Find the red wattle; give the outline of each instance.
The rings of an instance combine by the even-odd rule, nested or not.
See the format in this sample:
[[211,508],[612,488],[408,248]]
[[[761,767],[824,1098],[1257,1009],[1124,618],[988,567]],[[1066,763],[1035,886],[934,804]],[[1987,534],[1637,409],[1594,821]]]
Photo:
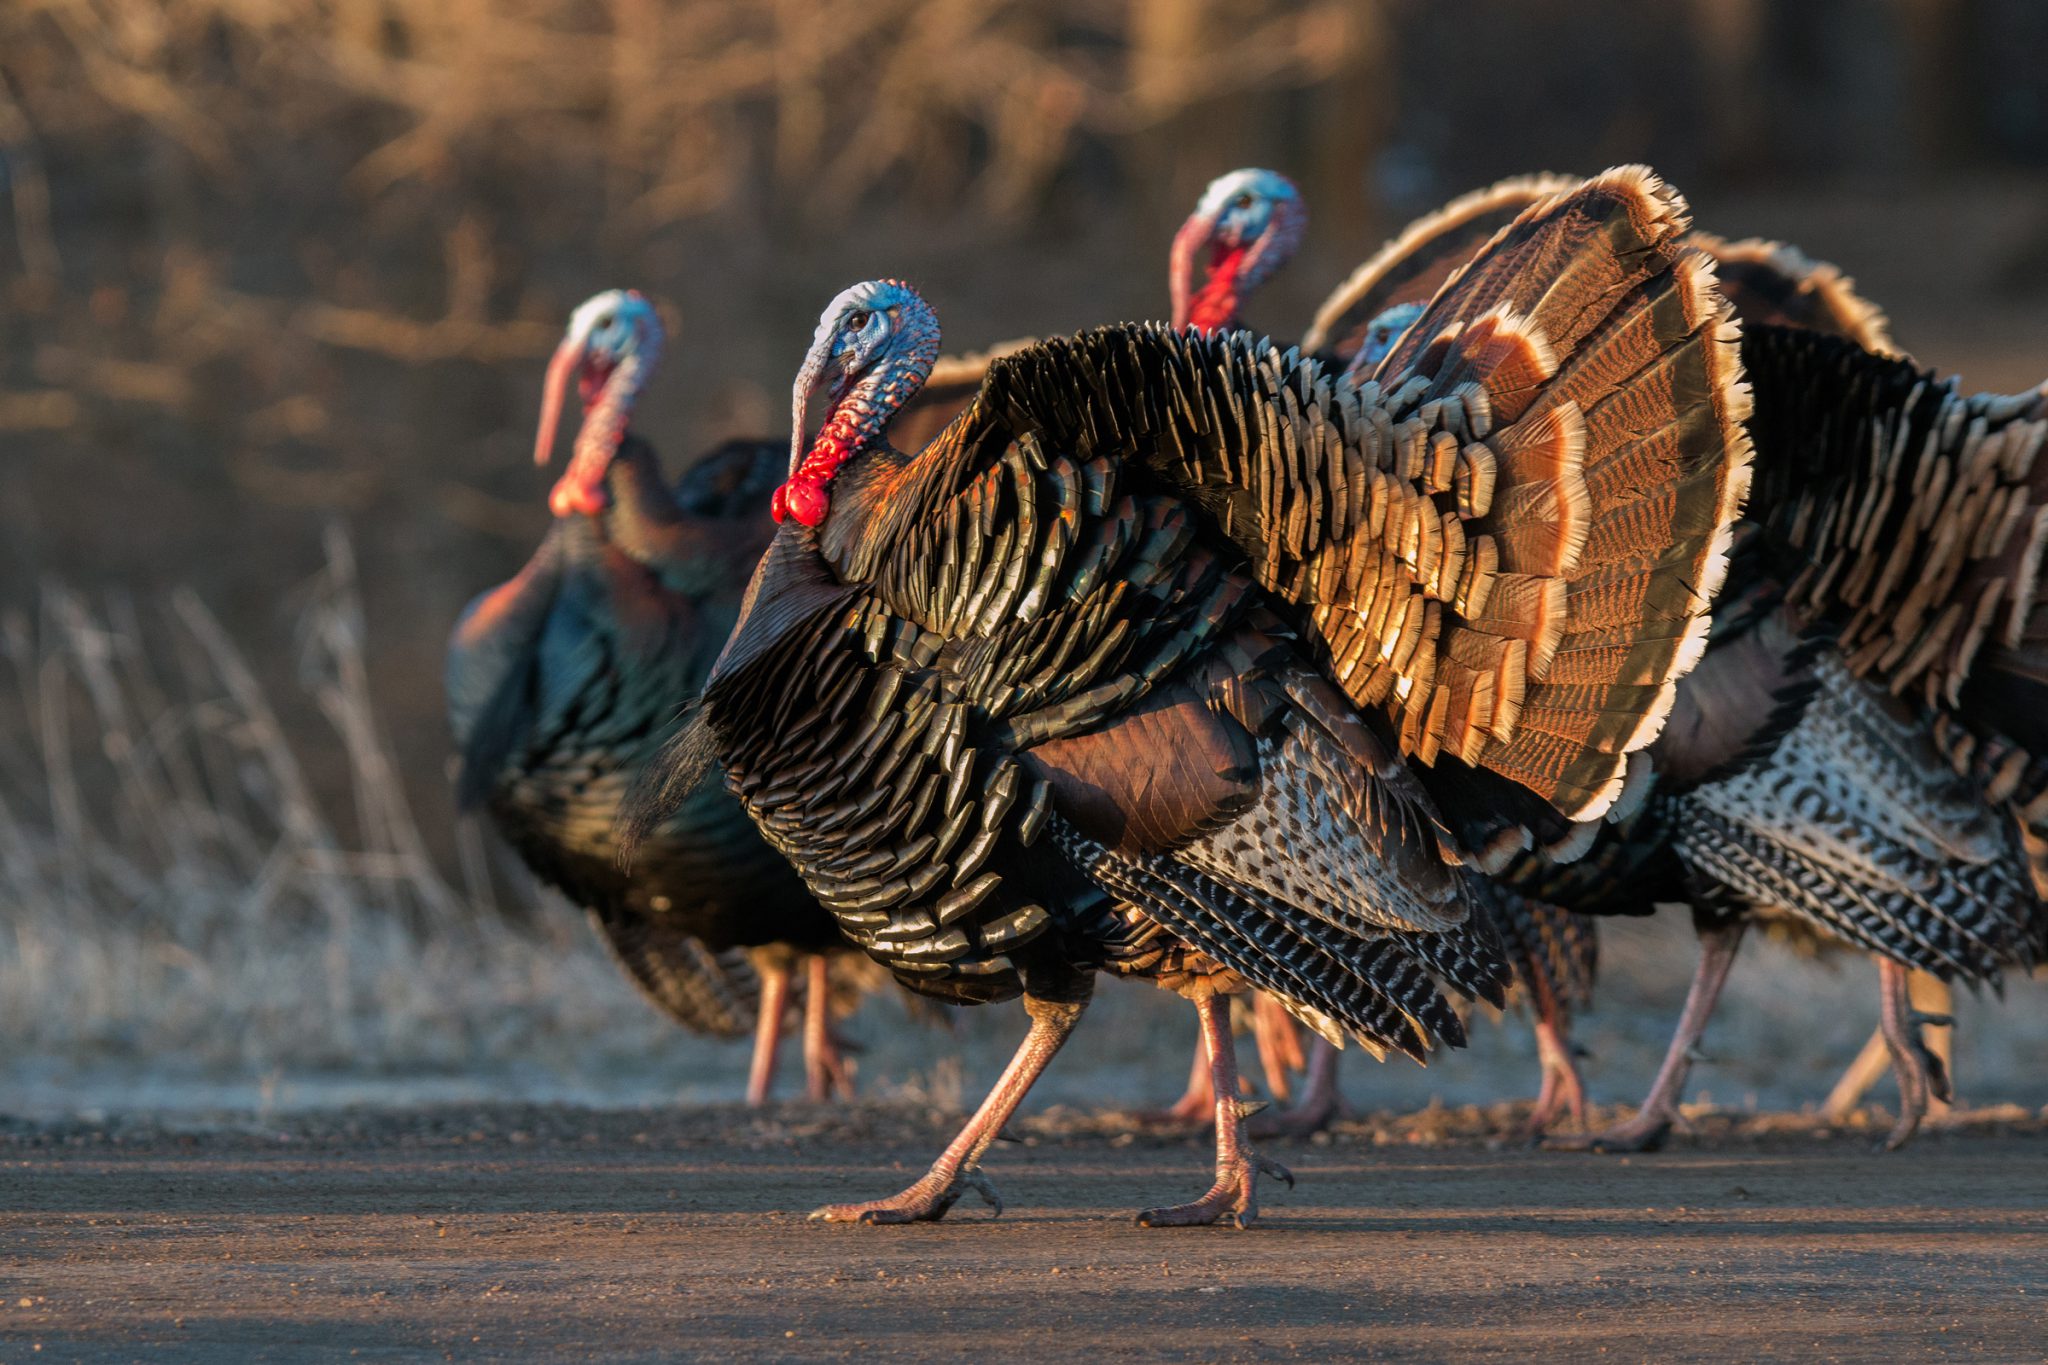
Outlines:
[[603,513],[609,506],[609,495],[601,484],[594,484],[573,476],[573,472],[559,480],[551,491],[549,499],[550,510],[557,518],[579,514],[593,516]]
[[1247,250],[1242,247],[1219,247],[1213,255],[1205,282],[1190,301],[1189,326],[1204,332],[1227,330],[1236,323],[1239,304],[1237,277]]
[[787,481],[776,490],[771,503],[771,510],[777,523],[793,516],[801,524],[814,528],[822,524],[829,511],[829,499],[822,484],[807,477],[801,469],[798,475]]
[[791,515],[804,525],[815,528],[822,523],[829,511],[829,498],[826,489],[840,468],[857,450],[863,437],[859,429],[860,416],[850,409],[841,406],[829,417],[795,472],[773,495],[771,511],[778,523]]

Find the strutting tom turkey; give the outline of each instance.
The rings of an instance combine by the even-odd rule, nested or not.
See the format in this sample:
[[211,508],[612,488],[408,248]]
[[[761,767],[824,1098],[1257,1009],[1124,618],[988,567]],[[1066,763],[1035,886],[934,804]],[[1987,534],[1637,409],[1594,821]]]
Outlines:
[[[1524,210],[1579,183],[1573,176],[1539,174],[1516,177],[1462,196],[1409,225],[1354,271],[1320,306],[1303,339],[1303,346],[1355,376],[1370,375],[1419,316],[1431,296]],[[1545,878],[1523,875],[1515,888],[1496,882],[1486,900],[1496,909],[1519,979],[1531,1004],[1543,1082],[1524,1131],[1541,1136],[1560,1111],[1567,1110],[1584,1126],[1587,1096],[1570,1037],[1571,1013],[1589,1003],[1598,954],[1594,917],[1546,902],[1534,894]],[[1794,248],[1755,239],[1732,243],[1695,230],[1686,241],[1715,258],[1719,285],[1744,322],[1809,328],[1847,337],[1870,350],[1888,354],[1893,350],[1883,318],[1833,266],[1808,260]],[[1310,1052],[1307,1085],[1284,1126],[1296,1132],[1325,1126],[1338,1110],[1337,1053],[1320,1045]],[[1596,886],[1589,868],[1574,873],[1581,888]],[[1631,913],[1646,913],[1648,902],[1626,901]],[[1603,859],[1616,853],[1603,844]]]
[[[854,286],[828,307],[796,383],[791,475],[772,500],[781,523],[694,718],[638,812],[635,830],[667,816],[712,757],[772,845],[789,857],[844,931],[913,988],[965,1003],[1024,996],[1032,1030],[992,1093],[928,1174],[896,1197],[820,1209],[822,1218],[899,1221],[940,1217],[969,1187],[990,1195],[979,1159],[1082,1012],[1095,970],[1146,976],[1189,996],[1203,1021],[1217,1099],[1217,1179],[1200,1199],[1140,1215],[1148,1224],[1251,1220],[1262,1161],[1245,1141],[1222,994],[1251,985],[1325,1036],[1418,1055],[1463,1036],[1446,992],[1499,1000],[1509,974],[1496,934],[1473,912],[1467,866],[1494,868],[1532,844],[1562,845],[1621,798],[1630,754],[1651,742],[1702,647],[1748,469],[1737,339],[1705,258],[1684,249],[1682,202],[1644,169],[1625,167],[1535,208],[1431,303],[1376,382],[1350,388],[1314,362],[1249,339],[1124,325],[1037,345],[993,364],[973,404],[921,452],[897,452],[883,435],[889,413],[915,393],[939,346],[936,319],[915,290],[892,280]],[[814,439],[804,419],[814,390],[828,406]]]
[[[1255,290],[1289,260],[1306,234],[1306,207],[1298,190],[1287,178],[1269,170],[1248,167],[1213,180],[1174,238],[1168,273],[1174,325],[1223,332],[1241,326],[1240,312]],[[1495,917],[1522,993],[1531,1006],[1544,1069],[1542,1094],[1531,1123],[1539,1130],[1553,1109],[1580,1097],[1577,1072],[1563,1038],[1568,1007],[1582,998],[1592,971],[1593,936],[1561,910],[1521,898],[1487,897],[1479,903],[1480,912]],[[1266,1130],[1303,1133],[1324,1127],[1337,1114],[1336,1049],[1318,1042],[1305,1063],[1298,1030],[1280,1004],[1264,993],[1253,993],[1248,1013],[1269,1090],[1276,1098],[1297,1100],[1292,1109],[1260,1119]],[[1203,1046],[1198,1042],[1186,1094],[1161,1117],[1207,1122],[1214,1112]],[[1341,353],[1324,348],[1316,357],[1341,369],[1358,352],[1355,344]],[[1289,1072],[1308,1066],[1307,1088],[1296,1097]],[[1411,322],[1420,302],[1405,315]]]
[[[1905,998],[1908,968],[1979,985],[2037,954],[2043,913],[2030,860],[2048,778],[2013,735],[2036,677],[2025,641],[2041,539],[2041,477],[2030,473],[2044,413],[2038,397],[1964,400],[1902,364],[1882,379],[1846,346],[1895,357],[1885,320],[1837,271],[1780,244],[1692,237],[1718,260],[1721,283],[1770,361],[1757,375],[1766,403],[1758,429],[1760,488],[1704,665],[1684,681],[1639,812],[1604,831],[1589,856],[1561,869],[1526,857],[1507,876],[1519,892],[1561,898],[1586,913],[1644,913],[1658,901],[1691,901],[1703,946],[1699,972],[1663,1067],[1636,1117],[1588,1141],[1606,1151],[1657,1146],[1676,1117],[1680,1088],[1745,925],[1758,920],[1873,953],[1880,967],[1880,1031],[1892,1053],[1903,1102],[1891,1146],[1910,1138],[1930,1095],[1946,1095],[1947,1079],[1917,1025],[1947,1018],[1915,1015]],[[1468,196],[1418,224],[1357,274],[1320,312],[1310,341],[1341,335],[1358,342],[1366,373],[1427,292],[1452,274],[1517,213],[1569,182],[1529,176]],[[1876,535],[1896,551],[1889,573],[1903,576],[1927,543],[1905,511],[1910,503],[1944,549],[1926,558],[1936,572],[1909,595],[1881,596],[1885,579],[1869,570]],[[1810,524],[1859,514],[1862,575],[1841,576],[1843,544],[1814,541]],[[1947,691],[1905,675],[1869,676],[1917,648],[1925,666],[1942,650],[1952,662]],[[1855,478],[1856,439],[1889,441],[1888,471]],[[1929,946],[1942,922],[1963,931],[1978,951],[1959,955]],[[2006,624],[1973,671],[1985,623],[2002,616]],[[1946,413],[1913,420],[1892,408],[1908,401]],[[1954,484],[1957,461],[1974,461],[1976,484]],[[1845,652],[1842,621],[1852,636],[1885,643]],[[1805,511],[1789,520],[1776,504],[1795,495]],[[1978,680],[1975,693],[1952,683],[1966,674]],[[1798,328],[1804,339],[1757,325]]]

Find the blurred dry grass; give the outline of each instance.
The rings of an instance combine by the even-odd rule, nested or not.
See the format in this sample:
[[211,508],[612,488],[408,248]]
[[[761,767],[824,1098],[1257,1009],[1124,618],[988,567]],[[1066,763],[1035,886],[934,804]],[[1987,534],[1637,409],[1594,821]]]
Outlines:
[[[540,174],[567,160],[603,176],[606,203],[630,225],[652,226],[720,208],[746,189],[735,147],[752,146],[774,186],[821,181],[828,198],[855,198],[902,170],[935,195],[973,198],[999,211],[1019,210],[1059,172],[1078,138],[1139,133],[1219,94],[1326,77],[1352,58],[1377,8],[1318,0],[1266,5],[1237,0],[1128,0],[1121,4],[1000,0],[455,0],[450,4],[381,0],[18,0],[0,21],[15,86],[33,92],[38,125],[54,136],[125,134],[137,120],[169,138],[210,173],[231,177],[253,131],[313,134],[345,121],[369,122],[370,147],[349,172],[355,188],[375,193],[409,181],[442,182],[507,141]],[[10,152],[33,150],[26,118],[12,101],[0,122]],[[55,266],[48,221],[30,223],[38,267]],[[33,221],[47,196],[38,186],[19,207]]]
[[589,986],[617,973],[585,945],[582,925],[563,908],[533,912],[515,930],[465,904],[489,897],[473,832],[463,843],[467,887],[449,886],[425,854],[364,686],[360,616],[348,543],[333,534],[324,571],[294,593],[300,684],[333,726],[347,755],[360,839],[343,839],[309,790],[295,745],[235,642],[195,593],[177,591],[157,612],[123,595],[97,600],[46,582],[34,617],[12,612],[0,624],[1,707],[28,743],[0,742],[0,1030],[15,1050],[74,1060],[159,1053],[174,1065],[261,1074],[276,1067],[450,1066],[484,1050],[521,1046],[522,1038],[478,1039],[476,1029],[588,1032]]

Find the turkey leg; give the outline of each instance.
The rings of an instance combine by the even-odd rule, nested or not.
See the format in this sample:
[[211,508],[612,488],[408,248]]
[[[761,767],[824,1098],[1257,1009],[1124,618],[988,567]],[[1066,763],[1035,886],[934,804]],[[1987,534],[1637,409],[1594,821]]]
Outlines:
[[1531,1141],[1540,1139],[1561,1110],[1567,1110],[1580,1130],[1584,1131],[1587,1121],[1586,1097],[1583,1080],[1564,1025],[1549,1009],[1538,1015],[1534,1027],[1541,1067],[1541,1085],[1524,1132]]
[[1676,1033],[1648,1095],[1634,1117],[1596,1134],[1546,1140],[1548,1145],[1562,1149],[1607,1152],[1654,1151],[1662,1146],[1677,1116],[1679,1098],[1701,1039],[1746,929],[1746,921],[1738,919],[1729,924],[1699,930],[1700,958]]
[[[1253,997],[1252,1010],[1253,1034],[1270,1094],[1278,1101],[1287,1101],[1290,1089],[1289,1072],[1306,1069],[1297,1025],[1276,1000],[1260,992]],[[1140,1115],[1143,1121],[1178,1124],[1207,1124],[1213,1116],[1215,1099],[1206,1044],[1199,1028],[1188,1081],[1183,1096],[1168,1108]]]
[[1562,1107],[1568,1109],[1581,1132],[1586,1128],[1586,1100],[1583,1081],[1569,1039],[1569,1021],[1543,973],[1532,973],[1535,1018],[1533,1027],[1541,1069],[1541,1085],[1523,1134],[1531,1141],[1541,1138]]
[[790,990],[790,968],[780,963],[761,967],[757,1023],[745,1102],[752,1108],[766,1104],[775,1077],[782,1026]]
[[1251,1107],[1239,1101],[1234,1039],[1229,1024],[1227,1000],[1210,992],[1195,998],[1215,1096],[1216,1177],[1209,1191],[1193,1203],[1145,1210],[1136,1216],[1138,1224],[1146,1227],[1210,1225],[1227,1215],[1237,1228],[1249,1227],[1257,1217],[1256,1180],[1261,1173],[1272,1175],[1293,1186],[1293,1176],[1282,1165],[1257,1155],[1244,1132],[1244,1118]]
[[[1834,1085],[1822,1106],[1823,1117],[1836,1124],[1847,1120],[1873,1085],[1890,1069],[1890,1048],[1882,1028],[1874,1029],[1860,1053]],[[1913,1008],[1931,1016],[1952,1014],[1953,998],[1950,986],[1932,974],[1914,970],[1909,978],[1908,999]],[[1945,1035],[1929,1040],[1928,1046],[1952,1076],[1951,1039]],[[1948,1107],[1946,1102],[1939,1101],[1929,1106],[1929,1113],[1941,1113]]]
[[1928,1108],[1931,1097],[1945,1103],[1953,1102],[1953,1094],[1946,1065],[1926,1043],[1921,1031],[1925,1025],[1951,1026],[1951,1015],[1924,1013],[1913,1006],[1909,991],[1910,969],[1888,958],[1879,959],[1880,992],[1880,1029],[1888,1046],[1900,1093],[1901,1115],[1883,1145],[1885,1151],[1897,1150],[1912,1138]]
[[1253,1033],[1269,1095],[1277,1103],[1285,1103],[1291,1099],[1291,1073],[1305,1069],[1306,1063],[1302,1047],[1300,1026],[1274,997],[1259,991],[1252,998]]
[[940,1220],[967,1190],[972,1189],[1000,1215],[1004,1206],[995,1189],[978,1167],[979,1159],[1003,1129],[1036,1079],[1067,1039],[1085,1008],[1085,1002],[1069,1003],[1044,1000],[1027,994],[1023,1001],[1032,1021],[1028,1034],[983,1103],[924,1176],[896,1196],[870,1202],[828,1205],[811,1212],[810,1218],[827,1222],[900,1223]]
[[850,1101],[854,1096],[852,1068],[831,1028],[829,962],[825,954],[813,954],[808,961],[803,1043],[807,1083],[807,1098],[813,1102],[825,1102],[835,1097]]
[[1305,1068],[1305,1080],[1296,1104],[1283,1113],[1262,1116],[1252,1124],[1252,1131],[1259,1136],[1303,1137],[1327,1129],[1343,1110],[1343,1104],[1338,1085],[1338,1076],[1341,1054],[1335,1046],[1318,1035],[1311,1042]]

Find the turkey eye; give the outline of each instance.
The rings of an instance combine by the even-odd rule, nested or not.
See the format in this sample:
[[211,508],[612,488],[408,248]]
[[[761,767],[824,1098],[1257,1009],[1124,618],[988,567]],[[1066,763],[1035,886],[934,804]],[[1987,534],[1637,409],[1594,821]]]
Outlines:
[[847,315],[845,323],[847,329],[857,331],[863,329],[872,316],[869,310],[857,309]]
[[1248,192],[1240,192],[1232,201],[1232,206],[1241,209],[1249,208],[1253,202],[1253,196]]
[[598,320],[596,326],[598,330],[608,330],[613,326],[616,320],[615,316],[611,314],[606,314]]

